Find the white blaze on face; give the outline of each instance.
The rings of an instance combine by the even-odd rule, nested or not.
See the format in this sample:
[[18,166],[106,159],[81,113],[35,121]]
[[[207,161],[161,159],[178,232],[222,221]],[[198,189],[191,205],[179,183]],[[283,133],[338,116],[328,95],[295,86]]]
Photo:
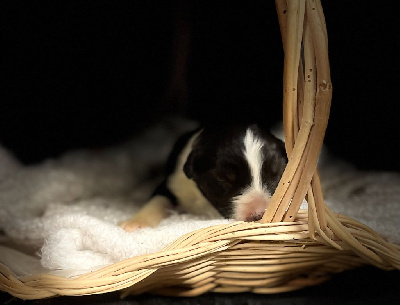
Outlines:
[[244,156],[247,161],[251,175],[251,184],[244,190],[242,194],[233,199],[234,207],[234,218],[237,220],[247,221],[256,219],[263,215],[269,201],[271,194],[263,187],[262,178],[262,171],[263,159],[261,150],[264,144],[262,140],[255,135],[251,129],[247,129],[243,142],[244,142],[244,151],[243,149]]

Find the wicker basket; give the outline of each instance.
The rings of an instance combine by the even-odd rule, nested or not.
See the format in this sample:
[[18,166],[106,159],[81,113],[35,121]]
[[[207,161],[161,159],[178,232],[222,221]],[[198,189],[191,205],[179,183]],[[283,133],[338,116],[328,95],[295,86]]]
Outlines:
[[[151,292],[176,296],[195,296],[209,291],[218,292],[238,292],[273,293],[289,291],[321,283],[335,273],[368,264],[384,269],[400,269],[399,246],[387,242],[368,227],[346,216],[333,214],[325,204],[316,167],[328,120],[332,90],[329,65],[326,27],[320,0],[277,0],[276,4],[285,54],[283,115],[286,146],[289,162],[277,189],[260,223],[235,222],[231,224],[214,226],[196,231],[181,237],[166,248],[156,253],[132,258],[72,279],[46,274],[19,278],[5,266],[0,264],[0,289],[23,299],[36,299],[62,295],[75,295],[98,294],[124,289],[123,295]],[[308,211],[299,209],[304,197],[308,202]]]

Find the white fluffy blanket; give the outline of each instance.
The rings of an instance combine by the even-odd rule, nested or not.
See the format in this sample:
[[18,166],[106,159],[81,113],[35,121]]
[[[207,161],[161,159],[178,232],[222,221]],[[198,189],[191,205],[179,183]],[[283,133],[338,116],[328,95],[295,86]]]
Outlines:
[[[20,276],[46,272],[66,276],[75,276],[134,256],[151,253],[160,250],[185,233],[212,225],[226,223],[231,220],[202,218],[180,213],[173,213],[155,229],[141,229],[129,234],[117,226],[118,222],[134,214],[149,196],[160,177],[154,173],[164,163],[170,149],[178,134],[189,127],[193,127],[192,123],[179,121],[165,122],[127,143],[103,150],[93,151],[86,150],[70,152],[60,158],[32,166],[23,166],[6,150],[0,147],[0,261]],[[400,175],[396,173],[381,173],[359,172],[343,162],[335,161],[325,153],[320,163],[320,170],[327,202],[335,212],[351,216],[368,225],[392,242],[400,243],[398,220],[400,216]]]

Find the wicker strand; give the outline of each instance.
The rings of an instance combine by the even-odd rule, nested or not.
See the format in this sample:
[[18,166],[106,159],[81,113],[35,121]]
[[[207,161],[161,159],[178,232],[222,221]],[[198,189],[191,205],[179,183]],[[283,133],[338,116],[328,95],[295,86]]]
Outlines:
[[[195,295],[210,291],[229,292],[250,291],[258,293],[273,293],[296,289],[316,284],[328,278],[330,274],[374,262],[364,255],[356,255],[353,249],[346,242],[340,241],[336,242],[344,249],[339,251],[331,246],[312,239],[307,229],[307,211],[299,210],[297,221],[282,223],[248,223],[242,222],[205,228],[185,235],[162,251],[152,254],[132,258],[76,278],[67,278],[45,274],[19,278],[0,263],[1,289],[21,298],[26,299],[44,298],[56,295],[76,295],[104,293],[125,288],[124,294],[150,292],[165,293],[169,291],[164,288],[173,286],[168,295]],[[334,214],[334,219],[344,226],[349,228],[356,238],[379,254],[380,263],[376,265],[383,269],[400,268],[398,259],[399,247],[386,242],[376,233],[372,236],[369,228],[346,216]],[[202,240],[197,236],[203,236]]]
[[[296,131],[299,127],[296,122],[291,122],[293,126],[287,126],[290,124],[285,124],[285,132],[289,131],[289,135],[285,134],[288,153],[289,157],[291,153],[290,144],[294,142],[289,139],[294,135],[296,144],[301,148],[296,153],[301,154],[300,161],[295,166],[295,170],[289,171],[290,163],[287,169],[288,175],[282,178],[283,181],[288,180],[288,176],[292,176],[290,185],[286,184],[286,192],[278,201],[274,202],[274,197],[264,216],[263,221],[280,221],[284,215],[283,220],[287,221],[293,219],[299,208],[306,191],[309,187],[305,181],[311,180],[313,173],[313,166],[308,165],[312,162],[316,164],[316,160],[320,150],[320,145],[315,144],[314,134],[310,134],[315,125],[314,114],[316,95],[315,97],[316,69],[314,51],[314,47],[310,32],[310,27],[308,19],[311,14],[309,10],[304,19],[303,46],[304,50],[303,57],[305,68],[303,71],[303,61],[300,60],[298,71],[299,72],[297,89],[299,106],[291,110],[297,110],[298,114],[292,114],[289,118],[289,122],[291,117],[298,117],[302,122],[303,132]],[[290,2],[287,6],[285,1],[276,1],[282,36],[283,43],[285,47],[285,68],[287,65],[286,55],[288,52],[285,30],[290,31],[292,26],[285,23],[287,19],[285,16],[289,14],[301,14],[303,10],[299,9]],[[308,196],[313,196],[314,191],[317,195],[315,212],[318,214],[318,222],[312,221],[312,225],[316,225],[324,231],[326,228],[326,220],[324,214],[324,206],[322,194],[318,177],[313,179],[311,190],[307,190]],[[291,103],[290,89],[285,85],[285,92],[289,97],[284,97],[284,105]],[[319,140],[322,142],[326,127],[326,123],[321,128]],[[310,150],[311,143],[315,145],[313,151],[315,156],[310,157]],[[329,78],[329,67],[327,59],[324,63],[328,72],[328,80]],[[278,188],[276,192],[276,196],[285,191]],[[327,106],[329,109],[330,101],[330,96],[328,96]],[[326,40],[326,31],[322,30],[322,34]],[[285,75],[285,79],[291,80],[293,78]],[[324,118],[327,122],[329,111]],[[285,203],[285,197],[289,202],[289,209],[287,203]],[[271,212],[276,212],[272,219]],[[290,132],[293,127],[294,129],[293,135]],[[310,2],[307,2],[307,7],[310,7]],[[303,27],[301,23],[295,26]],[[284,110],[289,108],[289,106],[284,106]],[[322,18],[319,12],[317,17]],[[300,54],[300,49],[295,50]],[[284,187],[284,181],[280,186]],[[306,82],[304,73],[307,75]],[[302,87],[306,88],[303,93]],[[303,170],[306,168],[310,169],[307,171]],[[322,43],[327,46],[327,42]],[[303,181],[301,186],[298,184]],[[302,20],[297,17],[296,20]],[[322,24],[326,21],[323,19]]]
[[[280,24],[281,30],[281,34],[286,29],[283,42],[285,58],[284,67],[284,89],[283,116],[286,150],[289,158],[289,162],[278,186],[262,218],[262,222],[272,222],[274,217],[282,218],[276,221],[281,221],[284,213],[291,199],[297,183],[292,179],[299,167],[300,162],[300,158],[305,148],[306,141],[296,141],[296,145],[294,148],[293,129],[292,123],[293,119],[292,105],[296,102],[297,96],[296,88],[297,84],[297,75],[300,56],[300,49],[303,24],[305,1],[288,1],[286,5],[284,0],[276,1],[278,7],[285,7],[284,11],[277,13],[287,15],[287,18],[280,17],[278,21],[282,22],[286,21],[286,24]],[[301,130],[298,138],[308,137],[306,134],[301,135]],[[280,215],[276,215],[278,211],[281,206]]]

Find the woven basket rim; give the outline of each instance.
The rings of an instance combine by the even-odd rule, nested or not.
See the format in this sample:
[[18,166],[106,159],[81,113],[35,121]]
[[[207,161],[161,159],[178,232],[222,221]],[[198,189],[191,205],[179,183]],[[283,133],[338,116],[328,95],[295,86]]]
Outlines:
[[[72,296],[105,293],[123,289],[123,295],[134,294],[150,291],[165,295],[194,296],[208,291],[229,293],[251,291],[257,293],[274,293],[290,291],[317,284],[329,279],[329,275],[371,263],[358,255],[344,242],[338,241],[342,249],[338,250],[321,240],[311,238],[309,230],[307,210],[300,210],[294,222],[258,223],[238,222],[216,225],[191,232],[179,238],[162,250],[154,253],[130,258],[92,272],[71,278],[48,274],[18,277],[4,265],[0,264],[0,282],[4,290],[22,299],[33,299],[46,298],[59,295],[68,295]],[[344,224],[356,231],[358,235],[365,238],[365,245],[384,248],[385,243],[391,251],[384,262],[376,267],[387,270],[400,267],[394,264],[400,246],[389,244],[376,234],[372,240],[368,234],[371,229],[348,216],[338,214],[337,216]],[[177,287],[167,288],[162,287],[174,280]],[[303,276],[305,269],[308,273],[307,277]]]

